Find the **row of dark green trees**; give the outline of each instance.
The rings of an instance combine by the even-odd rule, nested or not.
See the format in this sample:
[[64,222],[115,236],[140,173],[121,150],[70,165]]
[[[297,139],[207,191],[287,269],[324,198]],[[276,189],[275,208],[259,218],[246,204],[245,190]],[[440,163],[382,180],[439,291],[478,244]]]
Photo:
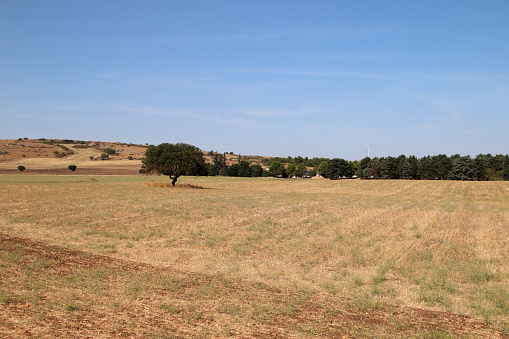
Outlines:
[[156,173],[170,176],[174,185],[180,175],[197,175],[245,177],[273,176],[278,177],[310,177],[318,174],[326,178],[335,179],[352,178],[375,179],[442,180],[509,180],[509,155],[502,155],[480,154],[475,157],[457,155],[449,156],[443,154],[421,157],[400,155],[399,157],[367,157],[359,161],[349,161],[339,158],[315,158],[311,159],[299,157],[275,158],[266,158],[262,160],[263,165],[253,164],[245,160],[239,155],[237,162],[227,165],[226,154],[208,152],[212,157],[212,162],[206,163],[201,152],[197,147],[183,143],[175,144],[164,143],[157,146],[151,146],[147,149],[140,173]]
[[480,154],[475,157],[457,155],[449,156],[444,154],[421,157],[401,155],[397,157],[366,157],[360,161],[349,161],[339,158],[314,158],[310,159],[301,157],[273,158],[263,158],[263,166],[255,164],[251,165],[248,161],[244,161],[240,156],[238,162],[228,166],[224,155],[215,153],[213,158],[213,162],[206,165],[206,174],[213,176],[218,175],[240,177],[259,177],[263,176],[286,177],[303,177],[319,175],[331,179],[352,178],[375,179],[443,180],[509,180],[509,155],[502,155]]
[[458,154],[451,156],[442,154],[433,156],[427,156],[420,158],[402,155],[395,157],[372,158],[367,157],[358,162],[349,162],[346,165],[344,160],[340,159],[333,159],[328,162],[324,175],[331,178],[350,177],[354,175],[361,178],[374,179],[395,179],[448,180],[509,180],[509,159],[508,155],[502,155],[480,154],[473,158],[469,156],[462,156]]

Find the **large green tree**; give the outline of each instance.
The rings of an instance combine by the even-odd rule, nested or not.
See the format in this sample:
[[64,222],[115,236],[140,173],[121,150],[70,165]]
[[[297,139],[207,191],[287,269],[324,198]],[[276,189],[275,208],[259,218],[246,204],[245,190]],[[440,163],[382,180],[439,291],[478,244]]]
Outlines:
[[327,177],[327,169],[328,163],[327,161],[323,161],[319,164],[318,169],[318,174],[325,178]]
[[464,181],[473,179],[473,161],[470,156],[464,156],[462,157],[458,155],[453,157],[451,164],[452,164],[451,169],[449,173],[449,179],[454,180],[460,180]]
[[331,159],[327,165],[327,177],[333,180],[338,179],[345,177],[349,178],[353,176],[354,172],[352,165],[347,161],[343,159],[339,158]]
[[174,187],[178,178],[183,175],[199,175],[204,173],[205,163],[201,150],[195,146],[183,143],[172,144],[168,143],[163,143],[157,146],[151,146],[146,150],[142,165],[147,173],[155,172],[164,175],[168,175],[172,180],[172,184]]
[[299,177],[303,177],[307,170],[307,168],[305,164],[303,163],[299,163],[301,164],[297,165],[295,172],[295,176]]
[[270,175],[275,177],[284,175],[283,174],[283,172],[286,173],[284,165],[280,164],[282,163],[278,161],[273,161],[269,167],[269,171]]

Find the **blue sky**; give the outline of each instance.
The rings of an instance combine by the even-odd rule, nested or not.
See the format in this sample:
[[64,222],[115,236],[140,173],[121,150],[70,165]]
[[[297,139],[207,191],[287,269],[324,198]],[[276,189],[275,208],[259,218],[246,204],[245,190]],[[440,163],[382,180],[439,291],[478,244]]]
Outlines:
[[186,142],[207,150],[234,152],[246,155],[336,157],[354,160],[366,157],[368,144],[373,156],[456,154],[509,153],[509,1],[198,1],[46,1],[4,0],[0,5],[0,138],[63,138],[157,144],[164,142]]

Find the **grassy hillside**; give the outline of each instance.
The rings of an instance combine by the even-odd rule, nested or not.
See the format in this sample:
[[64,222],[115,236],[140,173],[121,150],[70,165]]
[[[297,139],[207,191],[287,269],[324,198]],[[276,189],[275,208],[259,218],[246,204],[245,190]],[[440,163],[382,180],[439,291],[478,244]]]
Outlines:
[[[113,142],[41,139],[21,139],[19,140],[0,140],[0,174],[10,174],[19,172],[16,168],[20,165],[25,166],[27,173],[36,174],[71,174],[94,175],[108,175],[112,174],[129,175],[137,174],[141,166],[141,161],[148,146]],[[257,156],[242,156],[242,159],[254,164],[262,164],[263,157]],[[228,166],[238,161],[238,154],[225,154]],[[204,157],[207,162],[212,162],[213,156],[203,150]],[[67,166],[77,165],[77,173],[69,173]],[[111,150],[115,151],[105,159],[101,156]]]

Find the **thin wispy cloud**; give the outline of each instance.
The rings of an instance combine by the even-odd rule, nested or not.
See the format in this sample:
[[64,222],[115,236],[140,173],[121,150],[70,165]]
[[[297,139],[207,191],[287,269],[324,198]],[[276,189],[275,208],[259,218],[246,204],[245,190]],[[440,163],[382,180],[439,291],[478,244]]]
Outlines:
[[168,44],[197,44],[233,42],[272,42],[277,41],[281,43],[288,43],[305,42],[341,39],[348,39],[365,36],[384,34],[393,31],[393,28],[330,28],[328,29],[300,30],[270,31],[250,33],[226,35],[204,36],[193,36],[151,40],[155,43]]
[[254,128],[258,123],[252,120],[243,118],[227,112],[223,112],[220,114],[215,114],[208,112],[207,114],[193,109],[168,109],[157,107],[146,106],[142,107],[125,105],[109,105],[110,108],[119,111],[130,112],[135,113],[141,116],[155,116],[163,118],[184,118],[193,121],[206,122],[210,122],[240,126],[243,126],[249,128]]
[[270,109],[261,109],[253,108],[241,110],[240,112],[245,115],[257,117],[268,118],[282,118],[302,116],[313,115],[319,114],[326,111],[323,107],[311,106],[300,106],[292,108]]
[[365,72],[343,71],[305,71],[282,69],[233,69],[221,71],[227,73],[234,73],[257,74],[275,75],[292,76],[306,77],[325,78],[342,78],[346,77],[359,78],[373,79],[380,80],[390,80],[388,81],[398,80],[398,78],[378,73],[372,72]]

